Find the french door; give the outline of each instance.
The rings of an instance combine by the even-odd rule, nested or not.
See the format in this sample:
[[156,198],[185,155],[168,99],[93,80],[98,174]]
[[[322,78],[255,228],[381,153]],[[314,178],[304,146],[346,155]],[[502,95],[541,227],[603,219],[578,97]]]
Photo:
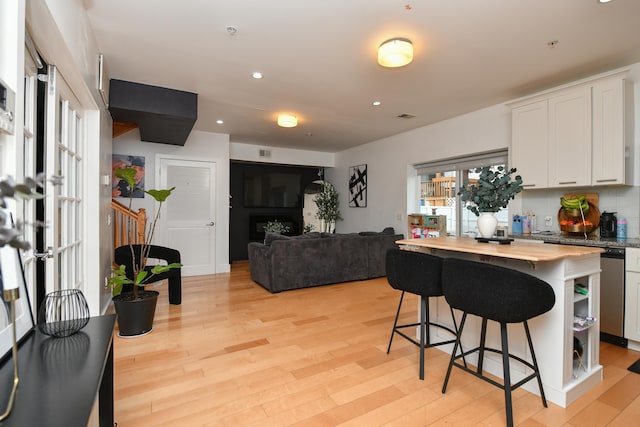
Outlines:
[[45,188],[44,211],[44,240],[38,256],[45,261],[45,292],[50,292],[63,289],[79,289],[85,292],[83,278],[83,200],[82,159],[85,142],[85,133],[83,120],[79,103],[54,65],[49,65],[46,81],[45,105],[44,146],[41,154],[44,160],[44,171],[47,177],[61,177],[61,185],[47,184]]

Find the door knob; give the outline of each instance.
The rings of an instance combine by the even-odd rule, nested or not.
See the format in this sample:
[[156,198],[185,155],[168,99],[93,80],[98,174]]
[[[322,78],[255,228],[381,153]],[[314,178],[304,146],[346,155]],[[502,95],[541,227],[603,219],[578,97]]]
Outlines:
[[209,222],[211,223],[205,224],[208,226],[214,226],[215,225],[214,221]]

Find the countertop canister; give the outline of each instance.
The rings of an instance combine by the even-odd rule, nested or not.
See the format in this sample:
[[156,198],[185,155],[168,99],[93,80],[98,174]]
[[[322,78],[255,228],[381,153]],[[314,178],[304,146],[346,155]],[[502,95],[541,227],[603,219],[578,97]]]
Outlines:
[[626,239],[627,237],[627,222],[625,218],[618,218],[617,221],[617,226],[616,235],[617,239]]

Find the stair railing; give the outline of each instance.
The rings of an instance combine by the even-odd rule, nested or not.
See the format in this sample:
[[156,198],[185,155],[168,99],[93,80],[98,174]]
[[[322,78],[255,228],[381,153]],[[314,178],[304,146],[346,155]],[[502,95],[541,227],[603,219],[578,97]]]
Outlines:
[[137,212],[129,209],[128,207],[114,200],[111,202],[114,225],[114,249],[120,246],[131,244],[144,244],[145,240],[145,231],[147,218],[145,208],[140,208]]

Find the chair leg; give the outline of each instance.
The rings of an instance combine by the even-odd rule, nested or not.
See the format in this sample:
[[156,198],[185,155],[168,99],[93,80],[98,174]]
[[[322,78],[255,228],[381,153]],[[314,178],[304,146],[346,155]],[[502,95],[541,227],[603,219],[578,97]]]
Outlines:
[[505,396],[505,404],[507,423],[507,427],[513,427],[512,393],[510,375],[509,352],[508,344],[507,327],[506,323],[501,322],[502,353],[503,365],[504,392]]
[[537,362],[533,346],[529,329],[527,321],[524,321],[524,326],[533,363],[535,375],[536,375],[543,404],[544,407],[547,407],[547,403],[542,384],[540,373]]
[[485,348],[486,337],[487,319],[482,317],[482,322],[480,342],[478,359],[477,372],[478,374],[482,374]]
[[457,331],[455,344],[451,354],[449,365],[446,374],[442,389],[442,393],[445,393],[453,366],[455,359],[458,347],[459,345],[461,348],[461,337],[466,320],[467,314],[468,313],[464,312],[461,320],[460,327]]
[[420,324],[420,367],[419,376],[420,380],[424,380],[424,364],[425,342],[428,342],[427,322],[428,316],[428,298],[421,296],[421,310],[420,317],[421,315]]
[[389,354],[392,343],[393,338],[396,331],[396,327],[398,320],[403,300],[405,292],[403,290],[400,297],[400,299],[395,317],[393,326],[388,346],[387,350],[387,354]]
[[[458,329],[458,325],[457,325],[453,309],[454,308],[450,307],[449,306],[454,328],[457,334]],[[460,342],[460,348],[462,355],[464,367],[467,368],[467,366],[466,359],[464,354],[464,350]]]
[[181,304],[181,277],[170,277],[168,280],[169,301],[171,305],[172,304],[178,305]]

